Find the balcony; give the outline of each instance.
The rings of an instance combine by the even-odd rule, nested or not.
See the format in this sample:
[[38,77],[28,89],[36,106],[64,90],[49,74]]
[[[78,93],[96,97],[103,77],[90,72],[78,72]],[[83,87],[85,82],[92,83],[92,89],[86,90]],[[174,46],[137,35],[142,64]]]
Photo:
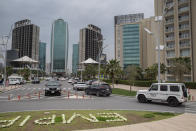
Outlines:
[[174,10],[171,10],[167,12],[165,16],[166,17],[168,17],[174,15]]
[[181,49],[190,48],[190,43],[188,42],[186,43],[180,43],[180,47]]
[[187,34],[183,34],[179,35],[179,37],[181,40],[184,39],[189,39],[190,37],[189,33],[185,33]]
[[165,21],[165,25],[175,24],[174,23],[174,19],[170,19]]
[[179,6],[181,6],[186,4],[190,1],[188,0],[179,0],[178,3]]
[[185,31],[190,29],[190,26],[187,24],[183,25],[182,24],[179,28],[180,31]]
[[179,8],[178,11],[179,15],[180,14],[184,13],[189,12],[189,7],[182,7],[184,8]]
[[184,16],[180,18],[179,17],[179,22],[182,22],[189,21],[189,16],[187,15],[188,16]]
[[164,40],[169,41],[174,41],[175,40],[174,37],[166,37],[166,39]]
[[174,32],[174,28],[167,28],[169,29],[165,29],[165,33],[170,33]]

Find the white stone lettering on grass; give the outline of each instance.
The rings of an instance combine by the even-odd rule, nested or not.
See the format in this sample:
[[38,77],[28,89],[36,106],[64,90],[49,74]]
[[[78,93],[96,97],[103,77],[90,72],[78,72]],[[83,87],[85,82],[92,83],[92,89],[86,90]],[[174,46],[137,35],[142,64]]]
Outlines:
[[[17,120],[21,118],[21,116],[17,116],[17,117],[11,120],[0,120],[0,128],[3,128],[12,126]],[[1,126],[1,123],[8,123],[4,125],[2,124]]]
[[117,113],[97,113],[97,117],[102,118],[104,118],[106,122],[118,122],[127,121],[127,119],[119,114]]
[[68,124],[72,122],[75,118],[80,117],[90,122],[99,122],[96,117],[91,114],[89,114],[90,118],[87,117],[83,115],[74,113],[67,121],[66,123]]
[[62,116],[62,123],[65,124],[66,124],[65,114],[60,115]]
[[[42,125],[48,125],[56,123],[55,122],[56,115],[52,115],[52,117],[45,118],[41,118],[37,120],[34,121],[35,124]],[[48,122],[46,121],[49,120]]]
[[27,116],[26,117],[22,122],[21,122],[19,126],[21,127],[25,126],[23,125],[32,117],[29,115]]

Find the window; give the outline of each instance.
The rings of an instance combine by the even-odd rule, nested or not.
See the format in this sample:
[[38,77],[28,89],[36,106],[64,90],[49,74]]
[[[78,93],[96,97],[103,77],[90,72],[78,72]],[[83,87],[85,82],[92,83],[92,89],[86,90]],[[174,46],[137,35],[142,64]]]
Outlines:
[[168,89],[167,85],[161,85],[160,87],[160,91],[167,91]]
[[179,92],[179,87],[177,86],[170,86],[170,91],[175,92]]
[[149,90],[152,91],[157,91],[158,89],[158,85],[152,85],[151,89]]

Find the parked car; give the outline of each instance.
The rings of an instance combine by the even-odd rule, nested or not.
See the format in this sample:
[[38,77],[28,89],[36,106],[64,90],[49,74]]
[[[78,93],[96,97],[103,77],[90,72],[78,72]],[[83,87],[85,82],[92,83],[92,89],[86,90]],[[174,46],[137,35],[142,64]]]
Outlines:
[[68,83],[72,83],[72,81],[74,80],[70,79],[69,78]]
[[89,80],[85,82],[87,85],[92,85],[93,80]]
[[39,78],[38,77],[35,77],[34,79],[33,77],[32,84],[39,84],[40,82]]
[[169,105],[174,107],[179,105],[188,100],[188,96],[189,96],[187,89],[183,83],[156,83],[152,84],[149,90],[141,90],[137,91],[137,93],[136,97],[140,103],[144,103],[154,101],[163,102],[167,102]]
[[53,78],[51,77],[46,77],[45,80],[47,81],[49,81]]
[[63,77],[60,77],[59,79],[60,81],[64,81],[67,80]]
[[85,90],[88,86],[86,83],[82,82],[76,82],[78,83],[74,84],[73,89],[76,90]]
[[112,92],[111,86],[109,84],[105,83],[100,83],[102,84],[94,84],[89,86],[85,89],[85,93],[88,95],[104,96],[110,96]]
[[46,89],[45,87],[45,96],[52,95],[56,95],[60,96],[61,94],[61,84],[57,81],[50,81],[46,84],[45,85]]
[[[8,77],[8,79],[10,82],[8,83],[13,83],[15,85],[14,83],[18,84],[25,84],[26,83],[26,79],[25,81],[24,78],[20,76],[16,75],[12,75]],[[16,78],[19,82],[19,83],[16,81],[15,80]],[[14,81],[15,81],[16,82],[14,82]]]
[[20,81],[18,79],[14,78],[8,78],[9,84],[10,85],[19,85],[20,83]]

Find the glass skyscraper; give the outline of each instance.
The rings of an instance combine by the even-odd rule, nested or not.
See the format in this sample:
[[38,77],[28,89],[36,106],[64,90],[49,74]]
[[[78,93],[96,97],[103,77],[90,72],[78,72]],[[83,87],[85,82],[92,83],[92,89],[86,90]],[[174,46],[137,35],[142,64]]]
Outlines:
[[68,23],[66,22],[62,19],[58,19],[54,21],[52,25],[51,42],[51,72],[54,73],[66,73],[67,71],[68,56],[69,40],[68,27]]
[[72,73],[76,74],[78,65],[79,63],[79,44],[73,44],[73,48],[72,61]]
[[39,68],[44,71],[45,71],[46,67],[46,43],[42,42],[40,42],[39,47]]

